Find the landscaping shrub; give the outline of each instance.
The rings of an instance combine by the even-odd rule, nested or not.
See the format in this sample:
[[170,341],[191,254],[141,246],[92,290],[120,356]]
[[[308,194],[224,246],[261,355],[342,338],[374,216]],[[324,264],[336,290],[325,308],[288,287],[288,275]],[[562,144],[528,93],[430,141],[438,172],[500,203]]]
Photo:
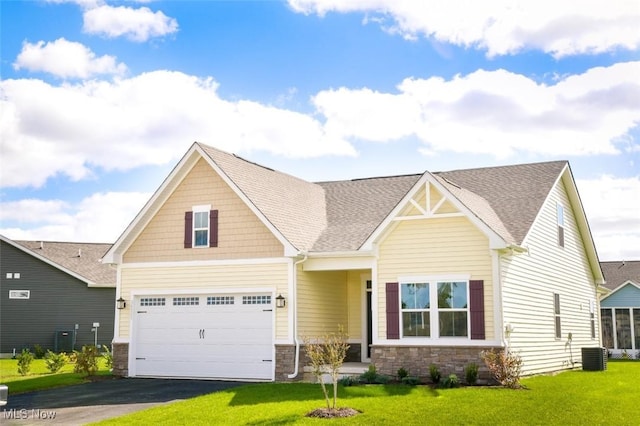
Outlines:
[[475,385],[477,381],[478,377],[478,365],[474,363],[469,363],[465,368],[465,380],[468,385]]
[[29,374],[31,368],[31,364],[34,358],[34,357],[30,350],[26,348],[22,350],[21,354],[17,356],[18,372],[19,374],[24,376]]
[[82,373],[86,375],[93,375],[97,372],[98,368],[98,362],[99,352],[97,347],[92,345],[87,345],[82,347],[82,351],[76,351],[76,363],[74,367],[74,372],[78,373]]
[[429,370],[430,378],[433,384],[439,384],[439,383],[441,379],[441,374],[437,366],[433,364],[431,364],[429,368]]
[[48,370],[52,373],[57,373],[68,361],[68,359],[64,353],[57,354],[49,350],[45,356],[45,363]]
[[417,377],[409,376],[401,378],[401,381],[403,384],[411,386],[415,386],[420,384],[420,379]]
[[451,374],[446,378],[444,379],[440,385],[440,387],[445,388],[456,388],[460,386],[460,383],[458,378],[456,374]]
[[338,383],[343,386],[346,387],[357,385],[359,383],[358,380],[351,376],[344,376],[338,380]]
[[408,371],[404,368],[400,368],[397,372],[398,379],[401,381],[409,375]]
[[359,376],[360,381],[364,383],[371,384],[385,384],[390,381],[389,377],[384,375],[378,374],[375,365],[370,364],[367,371]]
[[36,359],[41,359],[45,357],[46,353],[45,349],[40,345],[38,344],[34,344],[33,347],[34,351],[34,355]]
[[522,360],[520,356],[506,349],[498,351],[492,349],[490,350],[481,352],[481,357],[497,381],[503,386],[510,388],[519,388],[522,363]]

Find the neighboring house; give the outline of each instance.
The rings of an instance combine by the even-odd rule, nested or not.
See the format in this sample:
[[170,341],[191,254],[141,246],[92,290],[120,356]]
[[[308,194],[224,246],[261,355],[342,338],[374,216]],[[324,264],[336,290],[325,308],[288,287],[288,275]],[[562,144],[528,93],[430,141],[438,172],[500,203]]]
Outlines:
[[640,359],[640,261],[608,261],[600,263],[606,280],[605,292],[600,301],[601,310],[602,336],[603,346],[607,348],[611,357],[620,358],[624,357]]
[[5,357],[18,353],[24,348],[29,348],[33,351],[36,344],[45,349],[62,351],[79,350],[84,345],[94,344],[96,336],[94,323],[99,323],[97,330],[97,345],[110,345],[113,338],[115,302],[116,270],[109,265],[100,264],[100,259],[110,247],[110,244],[70,243],[66,242],[14,241],[0,235],[0,354]]
[[603,279],[593,241],[568,163],[564,161],[444,172],[313,183],[267,168],[203,144],[194,144],[102,260],[118,266],[117,297],[126,301],[126,308],[117,310],[114,343],[114,372],[126,376],[187,377],[280,381],[300,379],[306,364],[302,347],[304,337],[316,337],[344,326],[351,348],[347,361],[374,363],[380,373],[394,375],[401,366],[414,375],[427,378],[430,364],[438,365],[443,374],[460,373],[471,361],[482,366],[480,351],[509,345],[523,357],[525,375],[569,368],[581,362],[581,347],[600,347],[596,288]]

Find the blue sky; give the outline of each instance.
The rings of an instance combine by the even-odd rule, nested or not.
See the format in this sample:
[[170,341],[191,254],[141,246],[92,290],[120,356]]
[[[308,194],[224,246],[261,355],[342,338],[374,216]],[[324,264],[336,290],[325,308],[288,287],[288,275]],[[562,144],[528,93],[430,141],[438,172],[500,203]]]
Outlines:
[[12,239],[114,242],[185,151],[196,140],[305,179],[316,181],[569,159],[601,260],[640,259],[640,20],[638,1],[494,1],[490,2],[373,0],[207,1],[114,1],[92,0],[10,1],[1,2],[0,233]]

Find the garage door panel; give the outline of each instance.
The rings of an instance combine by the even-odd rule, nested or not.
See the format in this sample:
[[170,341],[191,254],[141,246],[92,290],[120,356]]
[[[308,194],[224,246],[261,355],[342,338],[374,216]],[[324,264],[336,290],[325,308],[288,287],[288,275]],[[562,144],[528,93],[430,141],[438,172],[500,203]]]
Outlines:
[[[270,295],[263,295],[181,296],[163,296],[165,305],[136,308],[135,341],[136,375],[166,377],[193,377],[270,380],[273,373],[273,313]],[[148,296],[147,301],[159,299]]]

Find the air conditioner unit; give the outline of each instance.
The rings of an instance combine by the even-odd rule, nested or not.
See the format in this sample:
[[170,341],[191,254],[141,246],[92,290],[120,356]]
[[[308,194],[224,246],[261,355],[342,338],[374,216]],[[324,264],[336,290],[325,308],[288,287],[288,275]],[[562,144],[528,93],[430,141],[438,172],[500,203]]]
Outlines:
[[582,348],[582,362],[583,370],[590,371],[602,371],[606,370],[607,364],[607,349],[600,347],[590,347],[586,348]]

